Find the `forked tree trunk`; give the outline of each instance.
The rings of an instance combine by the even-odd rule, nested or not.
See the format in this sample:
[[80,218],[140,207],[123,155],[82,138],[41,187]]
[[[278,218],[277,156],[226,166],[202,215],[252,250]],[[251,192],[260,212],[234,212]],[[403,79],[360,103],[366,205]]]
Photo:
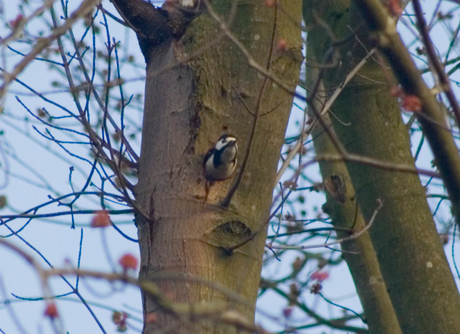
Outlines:
[[[377,198],[383,199],[383,206],[369,232],[386,286],[403,333],[419,334],[424,333],[460,333],[460,298],[441,244],[426,198],[425,192],[418,175],[385,170],[354,163],[346,163],[356,193],[356,197],[365,219],[369,220],[375,210]],[[348,152],[396,164],[415,165],[411,152],[408,131],[402,119],[398,103],[389,93],[391,82],[375,59],[371,59],[345,88],[331,108],[334,115],[333,126],[339,140]],[[304,17],[314,19],[313,14],[327,24],[335,38],[342,41],[337,47],[341,61],[324,75],[326,91],[332,91],[337,88],[347,74],[367,53],[373,46],[364,21],[349,1],[329,1],[318,0],[306,2]],[[332,40],[324,38],[326,31],[319,25],[310,34],[312,48],[308,52],[314,53],[317,59],[322,59]],[[366,313],[374,311],[365,309]]]

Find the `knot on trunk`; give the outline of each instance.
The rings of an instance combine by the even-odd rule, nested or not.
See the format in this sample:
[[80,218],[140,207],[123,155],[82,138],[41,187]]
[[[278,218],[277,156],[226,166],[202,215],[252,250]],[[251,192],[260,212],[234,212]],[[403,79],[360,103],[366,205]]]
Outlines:
[[247,225],[242,222],[238,220],[232,220],[227,222],[220,224],[213,228],[209,234],[208,232],[208,237],[207,242],[212,245],[218,247],[222,249],[227,249],[246,240],[251,237],[253,232]]

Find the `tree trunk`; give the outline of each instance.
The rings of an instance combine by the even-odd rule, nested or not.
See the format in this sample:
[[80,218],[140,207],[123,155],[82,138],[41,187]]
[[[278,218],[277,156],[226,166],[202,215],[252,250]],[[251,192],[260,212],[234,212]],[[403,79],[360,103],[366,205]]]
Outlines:
[[[371,333],[376,334],[398,334],[402,333],[382,276],[376,254],[369,235],[367,232],[357,238],[343,243],[341,247],[343,252],[342,256],[346,261],[354,281],[357,292],[365,312],[364,317]],[[323,210],[331,217],[333,225],[338,228],[337,234],[338,238],[346,238],[351,234],[340,229],[347,228],[353,231],[359,231],[365,227],[366,223],[357,202],[355,193],[345,162],[336,162],[332,163],[325,161],[319,162],[321,174],[323,179],[323,184],[332,183],[343,186],[344,194],[339,194],[333,191],[326,191],[326,202],[323,206]],[[323,127],[319,124],[312,130],[312,134],[316,155],[335,155],[339,153]],[[307,67],[307,90],[312,91],[318,77],[318,67]],[[319,90],[313,100],[313,104],[317,111],[321,110],[325,102],[325,88],[321,84]],[[333,135],[336,136],[329,115],[321,116]],[[307,54],[310,59],[314,56],[310,54],[307,39]],[[310,112],[310,117],[315,117],[315,113]]]
[[[172,37],[153,47],[140,41],[147,63],[147,75],[139,179],[136,189],[136,203],[149,220],[139,214],[136,216],[141,254],[140,278],[156,282],[165,296],[178,303],[189,303],[190,307],[182,314],[160,307],[157,297],[144,292],[143,299],[145,320],[144,333],[162,332],[171,333],[235,333],[244,321],[252,322],[259,283],[267,226],[278,160],[290,111],[293,96],[272,83],[250,66],[242,50],[226,37],[215,43],[222,29],[207,13],[197,17],[179,39]],[[237,4],[230,30],[237,36],[256,63],[293,90],[297,83],[301,57],[301,40],[298,26],[275,8],[266,7],[261,1],[247,1]],[[264,116],[258,117],[248,163],[241,182],[228,208],[222,206],[221,202],[237,178],[241,165],[230,179],[214,183],[207,196],[202,166],[204,155],[224,132],[238,137],[239,152],[238,161],[243,161],[257,112]],[[233,1],[213,1],[212,7],[226,21]],[[281,5],[300,23],[300,1],[285,0]],[[191,60],[158,75],[159,71],[185,57],[205,49]],[[238,326],[229,326],[227,309],[238,310]],[[245,240],[254,234],[255,238],[228,254],[223,250]],[[276,47],[278,39],[286,39],[289,50],[280,52]],[[149,322],[150,314],[156,312],[155,321]],[[241,100],[252,110],[248,112]],[[228,290],[241,296],[236,298]]]
[[[369,232],[377,255],[384,280],[403,333],[460,333],[460,318],[458,314],[460,299],[426,200],[425,191],[417,175],[385,170],[354,163],[346,163],[355,190],[357,200],[366,220],[373,215],[378,197],[383,201],[383,206]],[[341,143],[348,152],[389,162],[415,165],[410,149],[409,135],[401,116],[396,98],[390,97],[388,80],[375,60],[371,60],[345,88],[331,109],[338,121],[333,119],[333,126]],[[352,36],[345,43],[337,44],[336,50],[340,51],[340,67],[336,67],[324,74],[326,91],[332,91],[342,82],[345,76],[366,54],[372,47],[368,34],[363,28],[364,23],[354,7],[347,1],[314,1],[309,3],[320,19],[327,24],[337,41]],[[324,39],[325,31],[323,27],[317,26],[309,37],[315,38],[311,52],[315,53],[317,59],[323,59],[327,47],[331,46],[331,40]],[[352,31],[358,31],[357,38],[353,38]]]

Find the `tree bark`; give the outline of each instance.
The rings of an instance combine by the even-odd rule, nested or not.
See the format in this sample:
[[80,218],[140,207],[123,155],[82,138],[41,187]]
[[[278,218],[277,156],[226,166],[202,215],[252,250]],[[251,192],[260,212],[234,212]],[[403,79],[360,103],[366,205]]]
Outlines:
[[[357,238],[341,244],[342,256],[346,261],[355,284],[356,289],[364,310],[364,317],[369,328],[371,334],[398,334],[402,333],[382,276],[377,256],[368,233],[367,232]],[[344,194],[339,194],[333,191],[326,191],[326,202],[323,206],[323,210],[331,217],[333,225],[338,228],[349,228],[351,233],[338,229],[337,234],[338,238],[346,238],[353,232],[359,231],[366,226],[366,222],[357,203],[356,196],[345,162],[337,162],[333,163],[322,161],[319,165],[324,184],[330,182],[344,188]],[[321,155],[326,154],[335,155],[339,153],[334,146],[332,141],[319,123],[312,131],[312,135],[316,154]],[[325,91],[322,84],[312,102],[317,111],[321,110],[325,102]],[[311,89],[318,79],[318,68],[307,67],[307,88]],[[329,115],[322,116],[325,124],[329,127],[332,135],[336,136]],[[316,114],[310,111],[310,117],[314,118]],[[307,39],[307,50],[309,49]]]
[[415,114],[435,157],[434,161],[449,196],[452,213],[460,227],[460,159],[459,150],[455,142],[449,126],[446,120],[447,116],[431,90],[424,81],[409,52],[405,47],[401,38],[395,27],[395,20],[391,18],[385,7],[377,0],[354,0],[364,17],[363,23],[366,22],[369,29],[392,68],[405,94],[417,97],[421,104],[421,111]]
[[[162,292],[173,301],[193,304],[187,315],[168,312],[160,308],[154,297],[144,292],[143,298],[145,320],[144,333],[162,332],[173,333],[234,333],[239,325],[218,324],[225,312],[231,309],[239,312],[241,323],[245,318],[253,321],[255,303],[259,285],[267,224],[278,160],[290,111],[293,96],[280,88],[251,67],[241,49],[225,37],[215,41],[222,30],[208,14],[202,14],[195,19],[180,38],[171,37],[154,47],[141,43],[147,62],[147,75],[139,179],[136,189],[136,203],[148,220],[140,214],[136,216],[141,254],[140,278],[157,282]],[[301,40],[298,26],[275,8],[265,7],[261,1],[246,1],[237,5],[231,29],[257,63],[293,90],[297,83],[301,57]],[[241,166],[231,179],[213,184],[207,197],[202,166],[204,155],[224,132],[238,137],[239,161],[243,160],[253,126],[255,110],[247,111],[241,100],[252,110],[258,105],[262,116],[258,118],[253,145],[242,180],[228,208],[220,204],[235,180]],[[213,1],[212,7],[223,18],[227,20],[233,1]],[[282,1],[283,8],[300,23],[300,1]],[[245,240],[256,232],[256,237],[229,255],[223,250]],[[196,57],[167,71],[163,69],[196,52]],[[290,52],[275,50],[278,39],[286,39]],[[198,305],[205,302],[216,306],[214,312],[201,312]],[[158,272],[169,273],[176,273],[165,280],[158,280]],[[156,312],[155,322],[148,322],[150,314]],[[236,292],[239,298],[226,293],[225,289]],[[205,279],[198,284],[194,277]]]
[[[357,200],[366,220],[371,217],[376,207],[376,199],[383,199],[383,206],[369,232],[380,264],[380,268],[403,333],[460,333],[460,318],[458,314],[460,299],[426,200],[425,191],[417,175],[387,171],[354,163],[346,163],[356,194]],[[401,116],[396,98],[390,97],[388,81],[376,61],[370,61],[345,88],[331,109],[338,121],[333,119],[333,123],[337,136],[347,152],[391,162],[415,165],[410,149],[409,135]],[[373,46],[368,34],[363,28],[364,22],[355,8],[346,1],[315,1],[309,3],[316,11],[316,18],[327,24],[335,39],[344,42],[336,45],[342,66],[336,66],[324,75],[326,91],[334,90],[342,81],[348,70],[354,67]],[[318,59],[322,59],[328,47],[332,45],[331,39],[325,39],[325,27],[317,26],[317,38],[312,49]],[[351,34],[357,32],[356,38]]]

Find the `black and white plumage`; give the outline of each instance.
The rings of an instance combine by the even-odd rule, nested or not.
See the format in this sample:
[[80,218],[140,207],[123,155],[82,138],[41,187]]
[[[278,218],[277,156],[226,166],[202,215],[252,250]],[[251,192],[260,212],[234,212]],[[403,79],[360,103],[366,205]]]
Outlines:
[[237,140],[233,135],[224,134],[219,139],[214,147],[208,151],[204,159],[203,166],[207,179],[213,181],[220,181],[229,178],[233,173],[237,164]]

